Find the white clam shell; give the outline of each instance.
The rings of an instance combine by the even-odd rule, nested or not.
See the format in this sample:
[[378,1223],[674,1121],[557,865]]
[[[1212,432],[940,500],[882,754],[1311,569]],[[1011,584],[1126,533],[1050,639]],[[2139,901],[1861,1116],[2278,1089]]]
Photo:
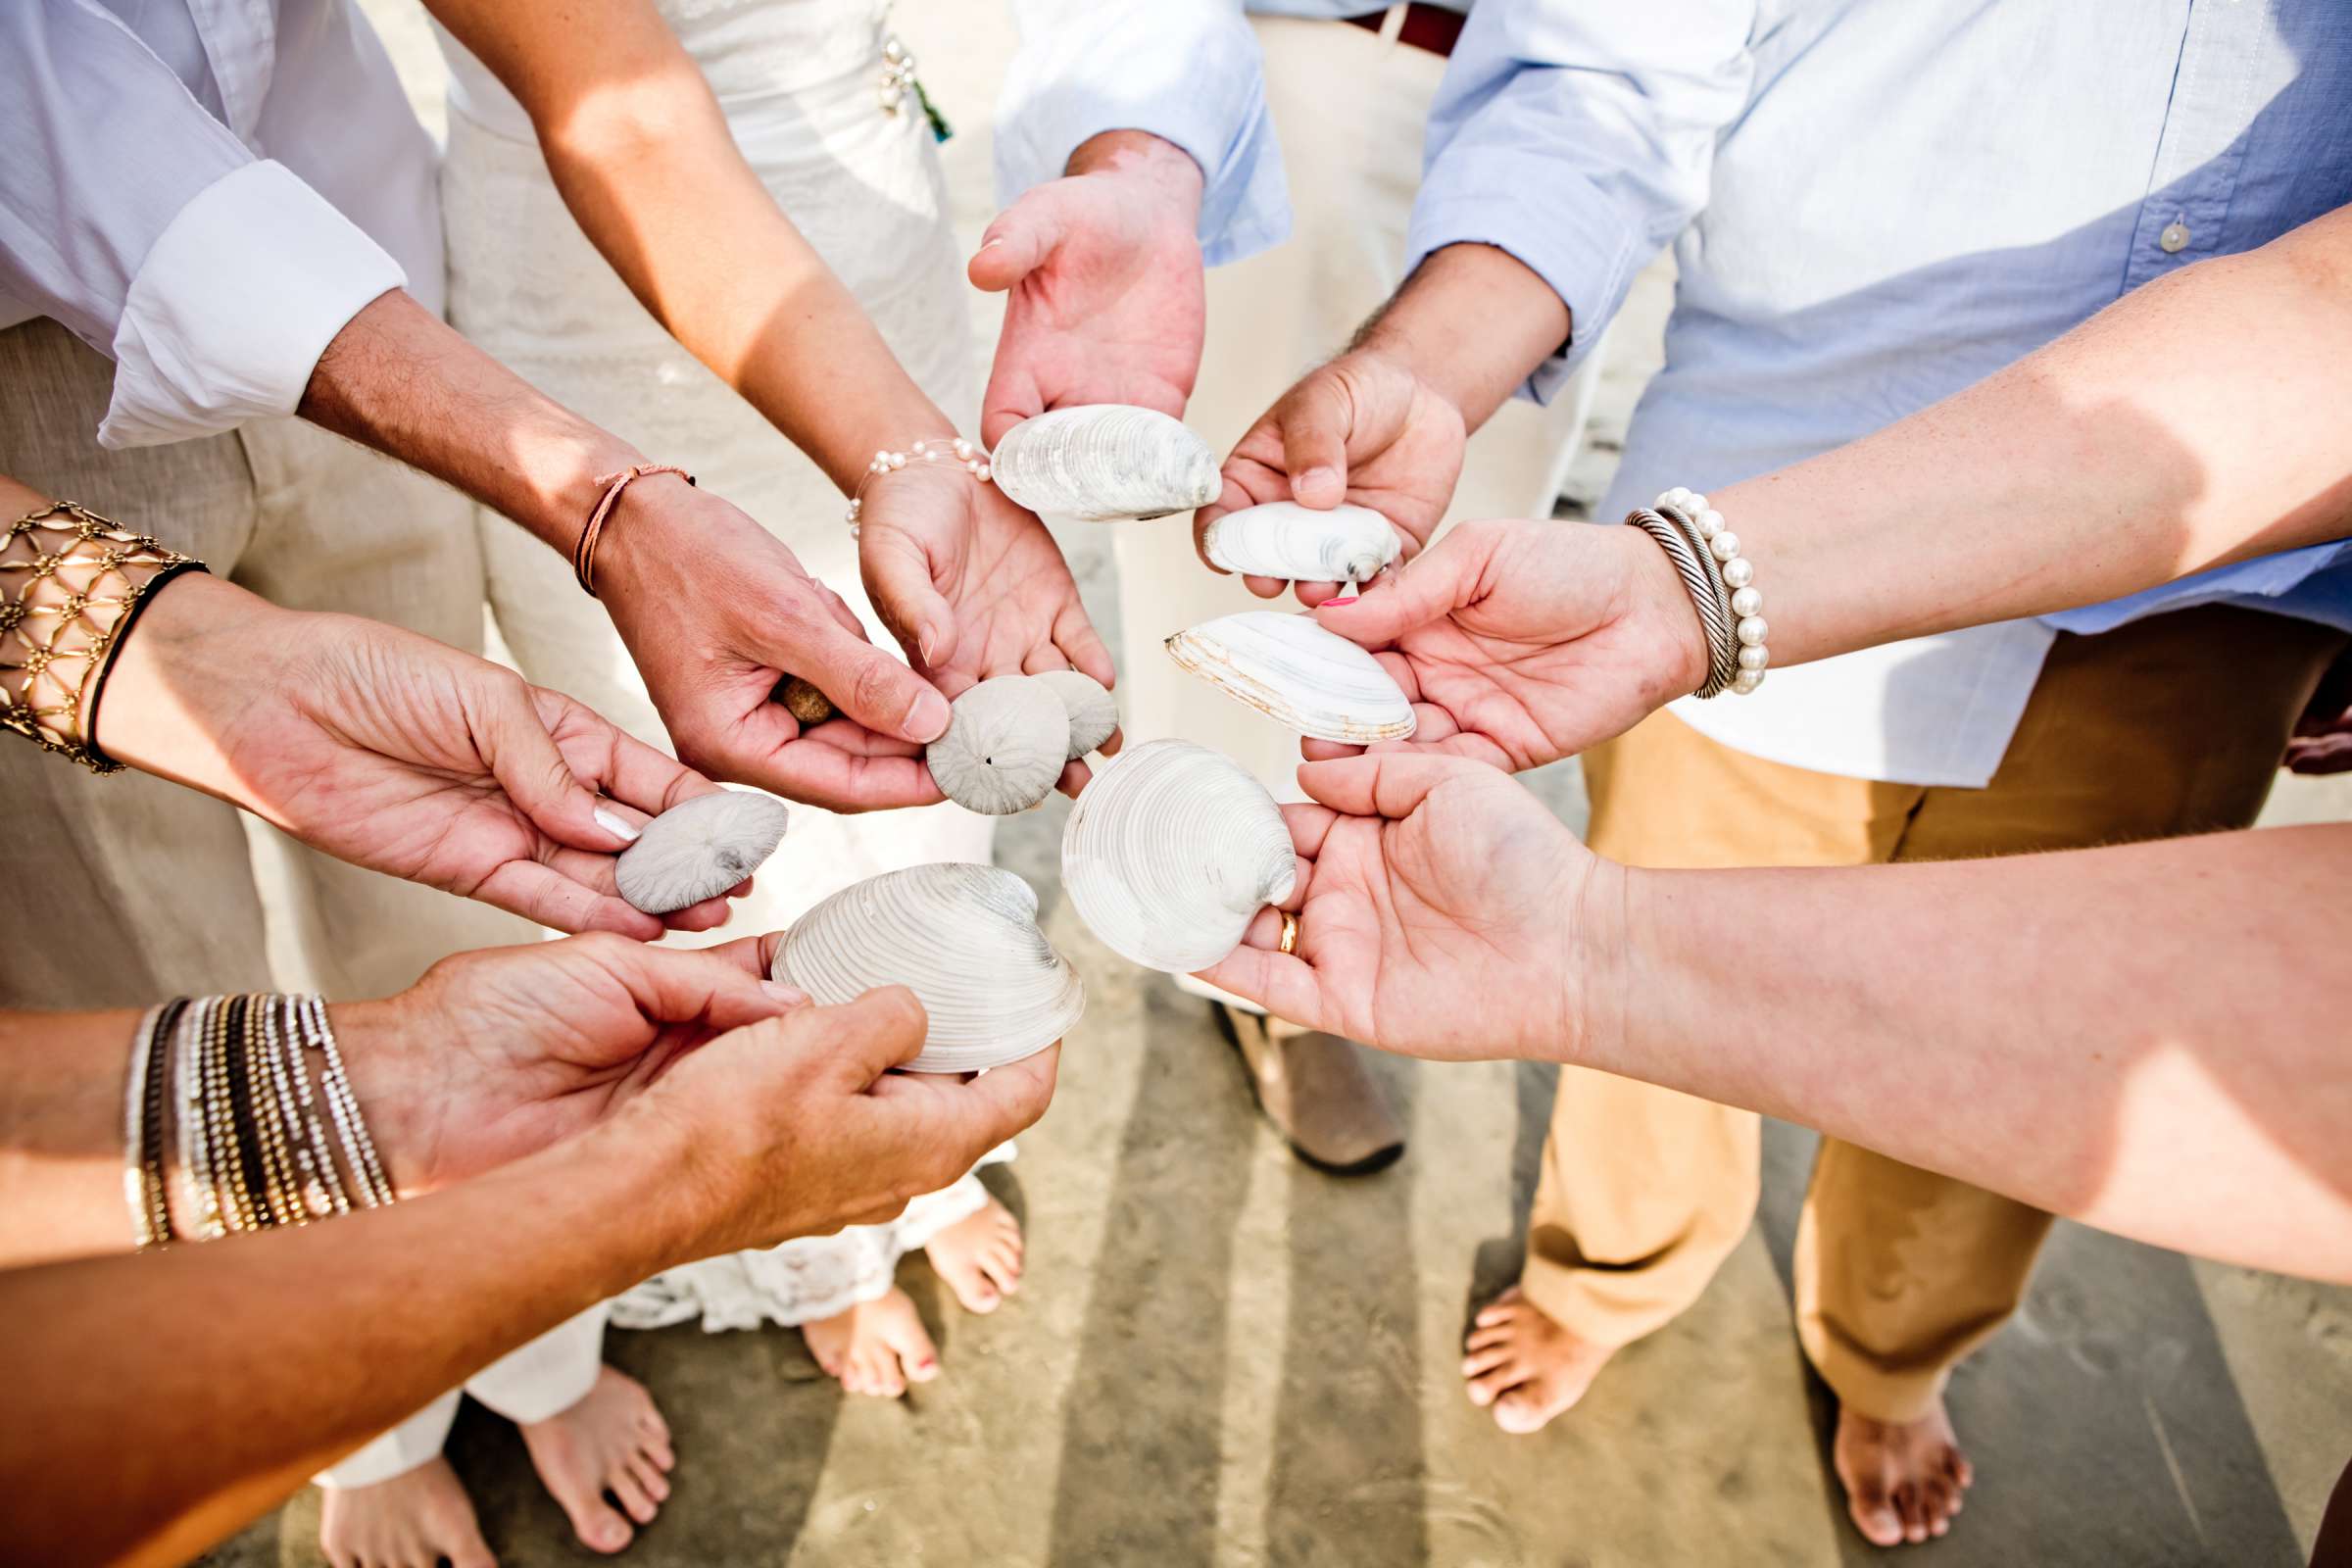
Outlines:
[[1217,461],[1209,446],[1175,418],[1147,408],[1106,404],[1068,407],[1041,414],[1016,425],[1002,438],[990,458],[994,479],[1004,494],[1030,511],[1069,515],[1088,520],[1152,517],[1205,506],[1222,490]]
[[1032,678],[1048,686],[1061,700],[1068,717],[1069,735],[1065,760],[1078,760],[1102,745],[1117,728],[1121,717],[1110,692],[1091,677],[1074,669],[1045,671]]
[[657,914],[672,912],[720,894],[750,875],[774,853],[785,832],[788,816],[786,805],[770,796],[748,791],[724,790],[686,800],[646,823],[638,840],[619,855],[614,865],[618,892],[635,908]]
[[1370,653],[1303,615],[1257,610],[1220,617],[1170,636],[1165,645],[1176,663],[1300,735],[1360,745],[1411,735],[1416,719],[1405,694]]
[[1273,502],[1226,514],[1209,525],[1203,537],[1204,554],[1213,564],[1233,572],[1306,582],[1366,582],[1396,559],[1401,549],[1398,534],[1385,515],[1369,508],[1345,504],[1328,511],[1313,510],[1292,502]]
[[1169,739],[1143,744],[1108,760],[1080,795],[1067,821],[1062,842],[1062,877],[1073,906],[1095,934],[1116,953],[1144,966],[1171,973],[1191,973],[1215,963],[1237,948],[1257,910],[1290,895],[1295,885],[1296,865],[1291,837],[1281,811],[1262,784],[1228,758],[1191,742]]
[[771,966],[771,978],[799,987],[821,1004],[840,1004],[881,985],[905,985],[920,1000],[930,1019],[924,1049],[906,1070],[945,1073],[976,1071],[1022,1059],[1060,1040],[1085,1010],[1084,983],[1036,925],[1037,896],[1018,874],[989,865],[942,862],[906,867],[855,883],[815,905],[785,934]]
[[1011,675],[981,681],[951,704],[951,727],[926,749],[926,762],[939,789],[959,804],[982,814],[1008,815],[1028,808],[1051,792],[1066,761],[1070,731],[1069,713],[1054,689],[1029,676]]

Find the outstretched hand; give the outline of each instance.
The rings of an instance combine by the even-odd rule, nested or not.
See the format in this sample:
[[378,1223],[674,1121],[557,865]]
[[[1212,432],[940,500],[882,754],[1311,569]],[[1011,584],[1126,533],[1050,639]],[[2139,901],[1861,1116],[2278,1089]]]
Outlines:
[[650,941],[668,928],[703,931],[726,920],[724,896],[661,918],[638,911],[616,895],[615,859],[648,818],[715,786],[570,699],[431,639],[360,617],[281,611],[220,579],[189,574],[163,589],[122,647],[102,710],[105,745],[126,761],[231,801],[326,855],[483,902],[564,931],[602,930]]
[[1315,803],[1285,808],[1296,851],[1307,866],[1290,902],[1299,925],[1294,954],[1280,953],[1281,919],[1273,910],[1260,911],[1240,949],[1200,976],[1210,983],[1253,1001],[1285,1019],[1403,1054],[1450,1060],[1562,1054],[1582,1018],[1582,975],[1571,960],[1572,940],[1586,902],[1599,891],[1598,862],[1527,789],[1489,767],[1455,759],[1383,755],[1301,765],[1298,781]]
[[[1397,530],[1403,558],[1423,549],[1444,516],[1459,476],[1467,435],[1462,414],[1442,393],[1401,362],[1376,350],[1358,348],[1310,372],[1287,391],[1243,436],[1224,466],[1220,500],[1195,514],[1196,542],[1225,513],[1283,500],[1323,511],[1348,502],[1381,512]],[[1316,606],[1341,591],[1338,582],[1296,583],[1300,602]],[[1249,576],[1245,584],[1259,597],[1276,598],[1286,586],[1280,579]]]
[[[1385,575],[1353,602],[1322,604],[1314,612],[1320,624],[1372,650],[1415,705],[1416,728],[1410,740],[1381,743],[1375,750],[1444,753],[1517,771],[1558,760],[1621,733],[1666,702],[1694,689],[1705,677],[1707,649],[1688,596],[1664,552],[1638,529],[1541,519],[1460,523],[1425,555]],[[1352,755],[1358,749],[1310,740],[1303,749],[1314,759]]]

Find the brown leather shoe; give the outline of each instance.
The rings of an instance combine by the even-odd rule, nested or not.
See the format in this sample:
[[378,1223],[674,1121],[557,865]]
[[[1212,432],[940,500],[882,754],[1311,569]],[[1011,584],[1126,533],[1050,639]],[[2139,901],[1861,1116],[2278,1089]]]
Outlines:
[[1284,1135],[1296,1153],[1309,1165],[1335,1175],[1370,1174],[1395,1162],[1404,1152],[1403,1131],[1361,1057],[1366,1048],[1337,1036],[1313,1032],[1276,1037],[1263,1016],[1211,1003],[1219,1029],[1240,1054],[1260,1108]]

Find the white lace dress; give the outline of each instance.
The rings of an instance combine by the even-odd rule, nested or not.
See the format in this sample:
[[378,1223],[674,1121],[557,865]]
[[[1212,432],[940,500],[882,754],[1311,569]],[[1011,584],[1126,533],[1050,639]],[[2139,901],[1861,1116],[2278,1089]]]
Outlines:
[[[576,226],[546,170],[526,116],[482,66],[444,33],[451,74],[449,143],[443,172],[452,321],[469,338],[565,406],[635,443],[655,461],[678,464],[766,526],[858,611],[877,645],[896,650],[865,599],[840,495],[811,462],[660,328]],[[975,429],[979,398],[960,269],[931,132],[911,91],[894,92],[883,0],[662,0],[660,8],[717,94],[737,143],[789,217],[858,299],[903,366],[963,430]],[[710,1330],[818,1320],[888,1291],[897,1259],[986,1202],[970,1175],[915,1202],[898,1222],[696,1264],[660,1277],[616,1303],[615,1322],[637,1327],[700,1317]],[[493,609],[507,647],[528,678],[573,695],[652,744],[667,743],[638,674],[602,610],[572,584],[567,563],[502,517],[485,512],[481,528]],[[891,868],[936,860],[987,860],[992,821],[951,805],[848,817],[796,804],[786,840],[716,940],[782,927],[837,888]]]

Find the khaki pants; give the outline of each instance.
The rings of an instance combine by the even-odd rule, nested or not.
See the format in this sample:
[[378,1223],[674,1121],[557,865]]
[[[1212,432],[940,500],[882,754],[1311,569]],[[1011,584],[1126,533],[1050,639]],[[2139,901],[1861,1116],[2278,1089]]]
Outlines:
[[[2291,725],[2346,636],[2319,625],[2224,606],[2155,616],[2098,637],[2059,636],[2000,767],[1984,790],[1895,785],[1817,773],[1755,759],[1707,739],[1665,712],[1586,757],[1593,850],[1630,864],[1657,867],[1844,865],[2032,853],[2244,827],[2259,813]],[[1693,1300],[1749,1226],[1759,1189],[1757,1115],[1586,1069],[1563,1070],[1530,1228],[1524,1291],[1548,1315],[1594,1344],[1623,1344],[1661,1327]],[[1919,1419],[1939,1396],[1949,1371],[2016,1309],[2050,1215],[1835,1140],[1824,1140],[1800,1219],[1794,1260],[1796,1324],[1807,1355],[1840,1398],[1860,1413],[1888,1422]]]
[[[395,992],[450,952],[526,940],[535,928],[499,910],[317,855],[198,792],[135,772],[100,778],[29,745],[0,744],[0,798],[10,831],[10,878],[21,878],[39,927],[0,948],[0,1004],[54,1007],[143,1006],[173,994],[313,988],[340,998]],[[54,322],[38,319],[0,333],[0,470],[53,497],[75,500],[206,561],[211,569],[286,608],[348,612],[388,621],[475,653],[482,643],[482,566],[469,507],[453,492],[398,465],[292,418],[257,421],[233,433],[159,447],[106,452],[93,439],[111,392],[112,365]],[[249,828],[271,874],[257,885]]]

